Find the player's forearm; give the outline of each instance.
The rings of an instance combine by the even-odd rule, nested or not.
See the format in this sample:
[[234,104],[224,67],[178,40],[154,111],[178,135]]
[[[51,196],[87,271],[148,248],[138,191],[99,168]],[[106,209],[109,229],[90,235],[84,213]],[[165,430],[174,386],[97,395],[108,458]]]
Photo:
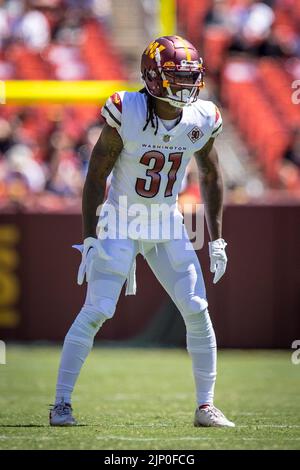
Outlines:
[[220,172],[213,175],[209,175],[200,181],[202,197],[204,202],[205,208],[205,215],[209,233],[211,240],[215,240],[222,237],[222,225],[223,203],[223,183],[222,178]]
[[83,235],[84,239],[88,237],[97,237],[96,230],[98,219],[97,210],[104,201],[107,178],[111,171],[123,147],[123,143],[117,131],[109,126],[105,125],[99,138],[93,149],[90,160],[88,172],[84,186],[82,201],[83,227]]
[[97,210],[99,206],[103,203],[105,195],[106,184],[105,180],[101,182],[95,182],[93,178],[88,175],[85,182],[83,191],[82,204],[83,231],[83,238],[92,237],[97,237],[96,233],[96,229],[98,220]]

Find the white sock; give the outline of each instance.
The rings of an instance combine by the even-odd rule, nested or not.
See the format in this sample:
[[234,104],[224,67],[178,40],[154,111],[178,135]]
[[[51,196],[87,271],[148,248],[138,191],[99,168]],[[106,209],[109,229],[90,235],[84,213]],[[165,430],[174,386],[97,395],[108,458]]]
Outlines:
[[95,335],[107,318],[102,314],[98,312],[89,305],[84,305],[67,334],[64,341],[57,381],[55,404],[63,402],[67,403],[71,403],[71,395],[82,366],[92,348]]
[[191,314],[185,317],[185,321],[187,332],[187,349],[191,357],[196,390],[196,398],[198,406],[205,404],[213,404],[214,393],[214,389],[216,378],[216,365],[217,361],[216,344],[216,340],[215,335],[209,314],[207,309],[197,314]]

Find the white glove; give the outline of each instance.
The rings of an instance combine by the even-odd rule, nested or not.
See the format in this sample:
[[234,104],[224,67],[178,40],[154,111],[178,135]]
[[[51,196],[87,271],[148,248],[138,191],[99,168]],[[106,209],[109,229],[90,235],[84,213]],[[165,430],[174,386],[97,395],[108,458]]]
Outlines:
[[210,269],[211,272],[215,274],[213,281],[214,284],[216,284],[225,272],[227,263],[227,257],[225,252],[225,248],[228,244],[221,238],[220,238],[209,243]]
[[[77,283],[80,285],[83,283],[85,275],[88,282],[90,273],[94,259],[98,257],[108,261],[111,257],[106,253],[101,244],[101,240],[91,237],[87,237],[84,241],[83,245],[72,245],[72,247],[78,249],[82,254],[82,259],[79,267],[77,279]],[[87,263],[87,255],[92,256],[91,262]]]

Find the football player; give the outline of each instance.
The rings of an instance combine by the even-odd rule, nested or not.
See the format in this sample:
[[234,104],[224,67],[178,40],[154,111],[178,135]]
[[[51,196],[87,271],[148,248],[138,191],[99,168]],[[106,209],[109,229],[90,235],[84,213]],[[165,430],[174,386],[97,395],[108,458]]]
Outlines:
[[[170,209],[168,217],[174,221],[182,219],[177,207],[177,197],[188,162],[194,154],[199,168],[202,195],[205,206],[206,219],[210,236],[209,252],[215,284],[225,272],[227,260],[225,251],[226,243],[222,237],[222,180],[214,140],[222,129],[222,120],[219,110],[212,102],[199,99],[199,93],[203,86],[204,66],[198,52],[190,42],[178,36],[163,36],[150,43],[142,55],[141,72],[144,88],[138,92],[118,91],[108,99],[101,110],[106,122],[92,153],[83,192],[83,232],[82,259],[78,274],[78,282],[82,284],[85,274],[88,283],[86,300],[65,338],[57,381],[55,404],[50,412],[50,424],[54,426],[67,426],[77,424],[72,414],[71,395],[82,366],[92,347],[94,337],[105,321],[113,317],[122,286],[127,279],[127,293],[135,293],[135,259],[138,252],[142,253],[156,276],[176,305],[182,316],[186,327],[187,349],[191,357],[196,391],[197,406],[194,417],[194,426],[235,427],[214,404],[214,388],[216,377],[216,338],[210,318],[201,267],[184,228],[182,238],[171,236],[167,239],[160,231],[156,239],[149,240],[148,232],[136,237],[120,232],[129,225],[133,205],[140,204],[149,209],[155,204],[166,204]],[[117,237],[103,232],[110,232],[112,222],[105,222],[104,210],[109,205],[114,208],[119,219],[126,213],[129,218],[122,226],[115,224]],[[144,227],[151,228],[162,223],[158,218],[143,218]],[[112,171],[112,177],[107,199],[103,205],[107,178]],[[98,206],[102,207],[99,218],[97,214]]]

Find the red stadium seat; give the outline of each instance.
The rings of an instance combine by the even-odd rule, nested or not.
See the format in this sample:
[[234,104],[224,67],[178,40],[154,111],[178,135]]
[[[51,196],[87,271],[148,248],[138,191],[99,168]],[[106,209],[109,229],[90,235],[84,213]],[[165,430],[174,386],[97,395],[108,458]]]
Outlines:
[[82,55],[89,67],[90,73],[92,79],[102,79],[121,80],[126,79],[126,74],[123,68],[121,58],[115,51],[113,46],[106,36],[97,22],[90,20],[84,27],[84,31],[83,42],[81,46]]
[[222,96],[228,107],[231,115],[238,126],[249,148],[253,151],[265,172],[267,178],[271,185],[278,183],[278,172],[281,160],[290,142],[291,137],[289,128],[285,124],[280,115],[270,103],[264,90],[258,80],[257,76],[252,77],[254,79],[235,81],[234,77],[227,76],[225,69],[222,87],[223,91]]
[[215,73],[222,69],[224,62],[225,51],[227,50],[230,44],[231,40],[231,36],[226,29],[218,26],[210,26],[205,30],[204,35],[204,51],[205,63],[208,73]]
[[24,45],[16,44],[11,46],[7,52],[7,56],[11,62],[15,67],[17,79],[40,80],[54,78],[54,74],[50,64],[43,59],[39,54],[28,49]]

